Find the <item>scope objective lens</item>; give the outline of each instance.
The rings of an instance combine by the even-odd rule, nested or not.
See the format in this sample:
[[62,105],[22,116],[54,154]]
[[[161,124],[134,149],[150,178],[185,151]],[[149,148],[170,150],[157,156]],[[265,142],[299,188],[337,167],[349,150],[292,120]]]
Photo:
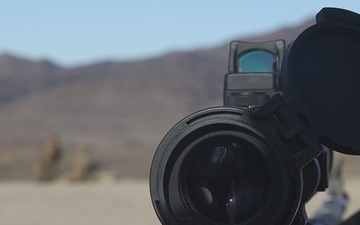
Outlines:
[[263,207],[269,192],[270,183],[268,170],[266,162],[260,150],[248,141],[242,138],[230,135],[219,135],[203,140],[191,149],[183,164],[184,173],[184,191],[192,205],[204,216],[217,222],[224,223],[238,223],[254,217]]

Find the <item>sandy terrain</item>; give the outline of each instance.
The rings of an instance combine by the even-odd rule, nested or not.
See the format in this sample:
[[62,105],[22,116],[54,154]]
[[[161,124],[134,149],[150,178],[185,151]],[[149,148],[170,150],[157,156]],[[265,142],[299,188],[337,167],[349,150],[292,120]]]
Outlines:
[[[148,188],[148,182],[145,180],[124,180],[117,182],[102,183],[68,184],[64,183],[50,184],[25,183],[23,182],[0,183],[0,224],[13,225],[98,225],[112,225],[117,224],[140,225],[156,225],[160,224],[153,210],[150,200]],[[349,205],[346,215],[350,214],[359,208],[360,198],[360,179],[356,180],[346,180],[346,186],[352,199]],[[320,195],[315,197],[314,201],[309,204],[308,209],[312,212],[321,202],[323,196]]]
[[93,184],[50,184],[22,183],[0,183],[0,224],[9,225],[93,225],[113,225],[117,224],[150,225],[160,224],[152,208],[150,200],[147,181],[143,180],[139,181],[124,181],[115,183]]

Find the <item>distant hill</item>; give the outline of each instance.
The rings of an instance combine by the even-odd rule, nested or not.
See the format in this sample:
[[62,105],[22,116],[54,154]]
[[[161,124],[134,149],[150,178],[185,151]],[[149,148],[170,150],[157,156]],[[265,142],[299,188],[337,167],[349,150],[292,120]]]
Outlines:
[[[72,68],[63,68],[50,61],[35,61],[7,54],[0,55],[0,179],[30,179],[33,174],[35,162],[46,138],[53,133],[57,133],[61,138],[65,151],[67,165],[71,164],[73,153],[80,145],[89,145],[93,150],[93,157],[102,163],[105,169],[113,171],[120,177],[144,177],[148,175],[151,159],[157,145],[167,130],[181,118],[198,109],[222,104],[223,75],[227,73],[228,42],[214,48],[193,50],[188,52],[175,52],[152,59],[127,62],[106,61]],[[283,28],[259,36],[241,37],[238,40],[253,41],[266,41],[283,38],[289,43],[307,27],[314,23],[312,19],[298,26]]]

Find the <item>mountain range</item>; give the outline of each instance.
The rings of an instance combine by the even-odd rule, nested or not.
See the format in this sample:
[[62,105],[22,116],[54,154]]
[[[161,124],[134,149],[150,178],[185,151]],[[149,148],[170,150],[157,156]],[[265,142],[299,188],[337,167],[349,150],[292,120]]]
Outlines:
[[[132,61],[107,61],[67,68],[62,67],[53,62],[45,60],[37,61],[3,53],[0,58],[0,179],[32,179],[36,162],[47,138],[55,134],[60,138],[67,164],[71,165],[76,149],[87,145],[91,150],[91,157],[102,165],[105,170],[111,171],[118,177],[147,177],[152,157],[161,138],[179,120],[192,112],[203,108],[222,104],[223,77],[227,72],[228,42],[205,49],[196,49],[186,52],[173,52],[157,57]],[[278,39],[284,39],[289,43],[297,37],[301,32],[314,23],[313,18],[297,26],[282,28],[260,35],[235,38],[246,41],[268,41]]]

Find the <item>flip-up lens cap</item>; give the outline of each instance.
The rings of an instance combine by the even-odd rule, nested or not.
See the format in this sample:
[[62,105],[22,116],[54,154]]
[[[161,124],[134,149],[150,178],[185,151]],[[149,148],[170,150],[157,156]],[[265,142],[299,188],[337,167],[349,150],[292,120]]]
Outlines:
[[309,122],[309,132],[313,140],[330,148],[343,153],[360,155],[360,33],[360,15],[346,10],[330,8],[325,8],[317,14],[317,24],[305,30],[299,36],[289,47],[285,55],[280,77],[282,88],[290,109],[295,113],[302,114]]

